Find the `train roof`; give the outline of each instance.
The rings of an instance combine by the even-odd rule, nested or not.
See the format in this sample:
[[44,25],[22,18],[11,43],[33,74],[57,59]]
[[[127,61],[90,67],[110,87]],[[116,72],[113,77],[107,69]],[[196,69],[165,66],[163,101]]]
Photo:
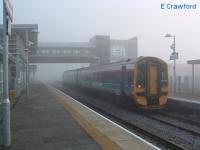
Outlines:
[[87,67],[77,69],[69,70],[66,71],[79,71],[93,69],[98,69],[99,71],[103,70],[107,71],[105,70],[118,70],[121,66],[126,65],[129,67],[126,69],[131,69],[129,68],[134,67],[134,65],[138,62],[148,60],[156,60],[166,64],[164,61],[159,58],[155,57],[147,56],[143,57],[145,56],[141,56],[135,59],[130,59],[117,62],[110,63],[104,64],[99,64]]
[[101,69],[99,70],[104,69],[105,70],[106,68],[106,71],[109,67],[109,70],[118,70],[121,66],[126,64],[126,65],[130,64],[134,65],[137,60],[135,59],[136,60],[127,59],[129,60],[125,60],[117,62],[110,63],[104,64],[99,64],[87,67],[76,69],[74,70],[78,70],[82,71],[80,70],[95,69]]

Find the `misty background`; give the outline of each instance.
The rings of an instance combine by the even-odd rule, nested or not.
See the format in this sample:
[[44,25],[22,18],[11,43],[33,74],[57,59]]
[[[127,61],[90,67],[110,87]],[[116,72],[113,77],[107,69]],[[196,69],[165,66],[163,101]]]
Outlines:
[[[150,0],[152,1],[141,0],[71,0],[12,0],[14,7],[14,24],[39,24],[39,42],[88,42],[90,38],[96,35],[110,35],[110,39],[128,39],[135,36],[138,36],[138,56],[153,56],[158,57],[166,61],[167,63],[172,64],[172,62],[168,59],[172,51],[169,47],[173,43],[173,38],[165,38],[164,36],[167,32],[176,36],[176,51],[180,54],[177,63],[184,64],[187,60],[196,59],[200,59],[200,41],[199,43],[200,35],[200,1],[196,0]],[[64,70],[87,66],[89,64],[38,64],[37,78],[44,80],[60,79]],[[191,4],[197,4],[197,10],[163,10],[159,8],[162,2],[178,4],[184,3]],[[191,66],[187,65],[184,68],[191,71]],[[177,68],[177,69],[179,73],[179,68]]]

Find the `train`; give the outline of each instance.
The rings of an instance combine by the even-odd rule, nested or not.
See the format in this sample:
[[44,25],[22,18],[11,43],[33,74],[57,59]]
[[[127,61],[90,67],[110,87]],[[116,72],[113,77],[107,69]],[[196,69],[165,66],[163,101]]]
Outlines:
[[112,63],[99,65],[95,65],[83,68],[71,70],[68,70],[63,73],[63,83],[70,85],[74,85],[78,87],[82,87],[90,89],[94,89],[100,92],[112,94],[126,98],[135,103],[138,108],[147,109],[160,109],[165,107],[167,103],[167,98],[169,89],[168,86],[168,67],[166,63],[159,58],[155,57],[146,56],[144,57],[139,57],[133,60],[129,59],[125,61],[116,62]]

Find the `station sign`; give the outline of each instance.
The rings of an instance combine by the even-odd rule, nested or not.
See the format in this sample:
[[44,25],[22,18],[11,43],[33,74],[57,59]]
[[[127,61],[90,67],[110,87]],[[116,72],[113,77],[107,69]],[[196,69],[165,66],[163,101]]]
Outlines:
[[178,59],[178,53],[177,52],[173,52],[170,56],[170,60],[174,60]]
[[5,9],[6,11],[6,15],[8,16],[10,21],[12,22],[13,20],[13,6],[11,2],[9,1],[11,0],[3,0]]
[[175,49],[175,45],[173,43],[170,47],[170,49],[174,50]]

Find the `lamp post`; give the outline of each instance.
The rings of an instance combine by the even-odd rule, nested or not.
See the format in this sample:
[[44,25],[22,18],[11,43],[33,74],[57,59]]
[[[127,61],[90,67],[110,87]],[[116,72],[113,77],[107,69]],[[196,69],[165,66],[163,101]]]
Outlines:
[[28,36],[29,33],[34,34],[38,34],[39,33],[37,29],[33,29],[29,31],[27,29],[26,34],[26,49],[23,50],[27,53],[26,54],[27,58],[25,59],[27,60],[26,65],[26,96],[28,100],[29,96],[29,52],[31,52],[31,45],[32,47],[35,43],[36,45],[36,43],[30,41],[29,38],[29,34]]
[[3,90],[2,109],[2,132],[3,134],[2,138],[3,146],[10,146],[11,142],[11,135],[10,116],[10,108],[9,91],[9,86],[8,79],[9,81],[8,74],[8,52],[9,46],[8,48],[9,40],[9,35],[11,35],[11,23],[13,19],[13,7],[9,0],[3,0],[3,44],[4,48],[3,53]]
[[27,55],[26,62],[26,96],[28,100],[29,97],[29,55],[28,57],[29,50],[27,49],[23,50],[26,52],[26,57]]
[[178,59],[178,53],[176,51],[175,35],[167,34],[164,36],[167,37],[173,38],[173,43],[170,47],[173,51],[170,56],[170,60],[173,60],[174,63],[173,68],[173,88],[174,88],[173,92],[176,93],[176,59]]

